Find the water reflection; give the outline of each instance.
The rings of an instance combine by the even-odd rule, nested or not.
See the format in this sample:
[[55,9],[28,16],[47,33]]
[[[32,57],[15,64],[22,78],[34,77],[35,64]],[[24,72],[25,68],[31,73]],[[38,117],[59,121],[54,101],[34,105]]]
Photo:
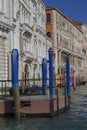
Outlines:
[[59,117],[51,118],[24,118],[19,121],[17,121],[12,118],[0,118],[0,130],[87,130],[87,96],[86,91],[87,93],[87,87],[83,86],[78,88],[77,88],[75,92],[73,91],[72,95],[71,96],[71,105],[70,110],[65,113],[61,114]]

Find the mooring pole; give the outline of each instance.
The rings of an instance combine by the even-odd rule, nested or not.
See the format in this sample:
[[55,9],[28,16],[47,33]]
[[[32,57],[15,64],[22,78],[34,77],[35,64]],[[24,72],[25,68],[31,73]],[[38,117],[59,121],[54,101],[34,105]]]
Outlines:
[[67,89],[68,101],[68,106],[70,106],[70,64],[69,57],[67,57],[66,60],[66,70],[67,82]]
[[70,64],[69,57],[67,57],[66,62],[66,70],[67,82],[67,93],[69,96],[70,92]]
[[54,115],[54,98],[53,100],[54,90],[53,77],[53,49],[51,48],[50,47],[48,51],[49,53],[49,87],[50,91],[49,89],[50,93],[50,112],[52,118]]
[[14,107],[14,116],[16,119],[20,119],[20,98],[19,93],[18,80],[18,61],[19,57],[18,50],[17,49],[13,49],[12,52],[11,58],[12,64],[12,87],[13,93]]
[[53,49],[51,48],[49,48],[49,80],[50,92],[50,96],[53,96],[54,92],[53,81]]
[[43,58],[42,63],[42,85],[43,91],[43,95],[46,95],[46,91],[47,83],[47,62],[46,58]]

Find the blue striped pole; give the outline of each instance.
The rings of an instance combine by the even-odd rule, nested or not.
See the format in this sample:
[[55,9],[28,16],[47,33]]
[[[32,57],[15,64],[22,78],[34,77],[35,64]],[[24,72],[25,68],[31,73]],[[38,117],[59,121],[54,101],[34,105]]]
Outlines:
[[70,92],[70,64],[69,57],[67,57],[66,62],[66,70],[67,82],[67,93],[69,96]]
[[54,92],[53,79],[53,49],[51,48],[50,47],[48,53],[49,51],[49,80],[50,92],[50,96],[53,96]]
[[14,104],[14,115],[16,119],[19,119],[20,117],[20,98],[19,94],[18,81],[18,61],[19,57],[18,50],[17,49],[13,49],[12,52],[11,58],[12,66],[12,84],[13,90],[12,88],[13,92]]
[[12,84],[13,88],[16,87],[18,87],[18,57],[19,59],[18,50],[17,49],[13,49],[12,52],[11,61],[12,59]]
[[47,62],[46,58],[43,58],[42,63],[42,85],[43,91],[43,95],[46,95],[46,91],[47,83]]

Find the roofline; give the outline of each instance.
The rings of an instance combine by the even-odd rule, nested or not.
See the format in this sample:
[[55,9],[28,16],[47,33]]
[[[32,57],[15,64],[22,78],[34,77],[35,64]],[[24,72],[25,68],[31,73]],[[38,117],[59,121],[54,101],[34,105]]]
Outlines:
[[44,1],[42,0],[40,0],[40,1],[45,8],[46,8],[46,5]]
[[78,27],[74,22],[73,24],[73,21],[62,13],[57,7],[46,7],[46,10],[55,10],[59,13],[71,23],[83,34],[83,33]]

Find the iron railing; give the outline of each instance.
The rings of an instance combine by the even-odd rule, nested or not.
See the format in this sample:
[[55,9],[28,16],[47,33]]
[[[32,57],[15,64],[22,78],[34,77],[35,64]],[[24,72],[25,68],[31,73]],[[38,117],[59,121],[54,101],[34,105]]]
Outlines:
[[[24,80],[19,80],[18,83],[20,94],[21,95],[34,95],[34,94],[38,95],[38,94],[42,95],[42,90],[43,92],[42,85],[42,79],[28,79]],[[0,80],[0,97],[2,98],[8,96],[12,96],[12,81],[10,80]],[[62,79],[61,77],[57,79],[54,79],[54,86],[55,90],[60,87],[66,87],[66,81],[64,77]],[[47,81],[46,92],[49,93],[48,90],[49,92],[49,79],[47,79]]]

